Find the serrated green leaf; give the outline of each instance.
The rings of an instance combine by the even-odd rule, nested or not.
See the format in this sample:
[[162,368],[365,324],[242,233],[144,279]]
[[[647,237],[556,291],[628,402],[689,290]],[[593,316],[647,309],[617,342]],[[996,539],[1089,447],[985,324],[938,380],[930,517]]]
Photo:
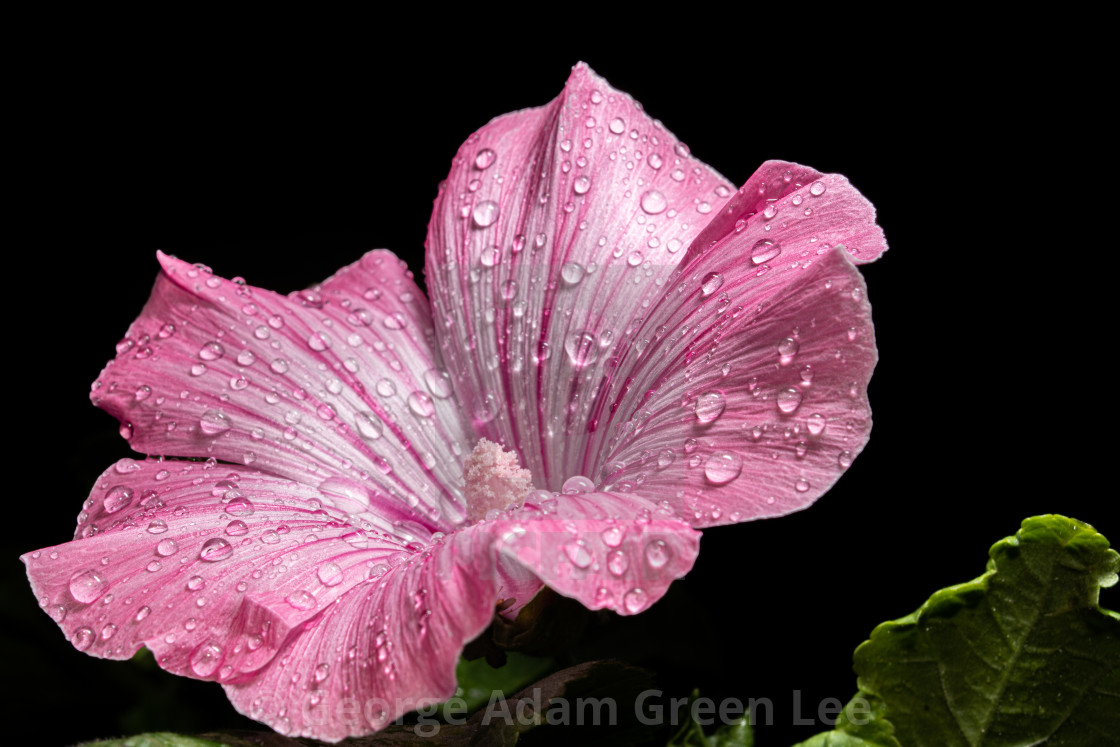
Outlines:
[[[1027,519],[1018,534],[991,547],[988,571],[976,580],[936,592],[914,615],[879,625],[854,654],[860,689],[883,703],[898,740],[905,745],[965,746],[1034,744],[1045,740],[1047,746],[1113,744],[1120,731],[1120,616],[1098,607],[1099,589],[1116,583],[1120,557],[1091,526],[1064,517],[1051,515]],[[813,744],[860,744],[840,742]]]

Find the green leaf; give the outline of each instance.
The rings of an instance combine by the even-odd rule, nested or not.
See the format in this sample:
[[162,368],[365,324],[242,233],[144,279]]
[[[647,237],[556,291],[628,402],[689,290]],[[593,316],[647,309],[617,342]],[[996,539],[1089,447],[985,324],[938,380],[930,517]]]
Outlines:
[[[987,572],[974,581],[938,591],[913,615],[879,625],[854,654],[862,698],[871,702],[879,717],[855,731],[849,724],[803,743],[808,747],[831,745],[996,745],[1078,745],[1115,744],[1120,725],[1120,615],[1099,607],[1099,589],[1116,584],[1120,557],[1092,527],[1072,519],[1053,515],[1025,519],[1018,534],[992,546]],[[894,727],[894,737],[883,728]]]
[[884,718],[885,707],[882,702],[861,691],[849,701],[837,719],[833,731],[821,733],[794,747],[900,747],[898,740],[893,736],[893,725]]
[[753,734],[749,721],[749,714],[744,714],[740,719],[719,728],[711,735],[705,735],[702,725],[694,719],[691,704],[699,695],[699,691],[693,690],[688,711],[690,718],[666,745],[666,747],[753,747]]
[[487,704],[493,692],[497,690],[506,693],[512,693],[544,676],[555,667],[555,662],[550,658],[535,657],[515,652],[507,652],[505,665],[493,668],[484,658],[470,661],[461,658],[456,669],[456,674],[458,685],[457,697],[461,697],[466,703],[466,711],[470,713]]
[[108,740],[85,743],[81,747],[224,747],[223,743],[208,740],[169,733],[150,733],[114,740]]

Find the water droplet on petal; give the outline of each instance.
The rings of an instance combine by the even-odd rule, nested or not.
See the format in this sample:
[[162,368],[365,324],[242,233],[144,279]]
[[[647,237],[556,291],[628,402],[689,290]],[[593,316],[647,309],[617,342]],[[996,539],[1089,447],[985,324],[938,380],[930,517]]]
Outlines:
[[799,479],[795,484],[795,489],[799,492],[803,493],[808,491],[810,488],[810,484],[807,480],[803,479]]
[[205,642],[196,648],[190,657],[190,665],[193,672],[200,677],[210,677],[220,666],[224,658],[224,652],[221,646],[214,642]]
[[593,492],[595,488],[594,482],[585,476],[574,476],[567,479],[562,486],[562,493],[567,494],[579,494]]
[[221,538],[212,538],[204,543],[200,550],[199,558],[204,561],[209,562],[217,562],[226,559],[232,555],[233,549],[229,542]]
[[790,414],[796,411],[801,404],[803,398],[801,392],[794,388],[787,388],[778,392],[776,399],[778,409],[785,414]]
[[645,550],[645,555],[648,565],[653,569],[659,569],[665,566],[671,558],[672,552],[666,543],[662,540],[655,540],[646,545]]
[[580,569],[587,569],[593,563],[593,557],[585,542],[578,540],[575,542],[564,547],[565,553],[573,565]]
[[355,424],[361,437],[367,440],[375,440],[381,437],[383,430],[383,424],[379,417],[370,412],[360,411],[355,416]]
[[310,592],[303,590],[299,590],[289,595],[286,600],[293,608],[300,610],[307,610],[315,608],[318,603],[315,597]]
[[652,189],[643,193],[640,199],[640,205],[643,211],[651,215],[658,214],[666,210],[668,206],[668,202],[663,193],[657,190]]
[[621,527],[615,526],[611,526],[601,531],[601,536],[605,544],[610,547],[616,547],[621,544],[624,537],[624,531]]
[[430,369],[425,372],[423,376],[426,386],[433,396],[443,399],[449,398],[453,392],[451,378],[448,372],[437,369]]
[[696,419],[701,423],[706,424],[713,422],[723,413],[726,405],[726,401],[723,394],[717,391],[712,391],[699,396],[696,401],[695,408]]
[[254,513],[255,508],[249,499],[243,496],[236,496],[229,501],[225,507],[226,512],[235,516],[247,516]]
[[615,117],[610,122],[608,126],[609,130],[614,134],[622,134],[625,130],[625,121],[620,117]]
[[815,435],[820,435],[823,431],[825,429],[826,423],[824,416],[818,413],[813,413],[807,420],[807,428],[810,434]]
[[106,513],[114,513],[128,506],[132,501],[134,494],[132,489],[123,485],[118,485],[109,489],[104,497],[103,504]]
[[476,226],[480,228],[488,227],[492,225],[497,221],[499,212],[499,207],[497,203],[491,200],[487,200],[478,203],[474,208],[472,212],[472,218]]
[[200,419],[199,426],[202,433],[208,436],[217,436],[229,430],[231,426],[229,418],[223,413],[214,409],[209,409],[204,412]]
[[579,176],[574,180],[573,187],[573,191],[578,195],[582,195],[587,193],[591,186],[591,180],[586,176]]
[[701,288],[703,296],[709,296],[718,291],[723,284],[724,280],[723,276],[718,273],[710,273],[702,279]]
[[578,263],[574,262],[566,262],[561,268],[561,276],[565,283],[569,285],[577,285],[582,279],[585,272],[584,267]]
[[565,349],[572,364],[578,368],[587,366],[595,362],[598,358],[600,350],[597,337],[593,332],[583,330],[570,333],[565,341]]
[[852,463],[852,454],[848,451],[842,451],[838,457],[838,464],[842,469],[846,469],[850,467]]
[[73,574],[69,582],[69,590],[74,599],[80,603],[87,604],[94,602],[107,591],[109,584],[97,571],[91,569]]
[[95,635],[92,629],[88,627],[81,627],[75,631],[72,637],[72,644],[80,651],[84,651],[90,648],[95,638]]
[[497,156],[494,150],[488,148],[484,148],[479,150],[475,158],[475,167],[480,170],[484,170],[490,167],[496,160]]
[[220,359],[224,354],[224,349],[222,345],[215,341],[211,341],[204,344],[198,352],[199,357],[205,361],[212,361]]
[[147,531],[153,534],[159,534],[168,531],[168,525],[162,520],[152,520],[148,526]]
[[243,520],[232,520],[227,526],[225,532],[229,536],[242,536],[248,533],[248,526]]
[[627,592],[624,597],[624,605],[626,610],[632,614],[638,613],[646,607],[648,599],[647,593],[638,587]]
[[156,551],[158,555],[165,557],[171,556],[177,552],[178,548],[177,544],[174,540],[167,538],[159,542],[156,547]]
[[422,392],[414,391],[408,396],[408,404],[410,409],[416,416],[424,418],[431,417],[434,413],[434,406],[430,397]]
[[809,191],[812,196],[817,197],[823,194],[826,190],[826,186],[822,182],[818,181],[812,184]]
[[628,570],[629,564],[628,556],[621,550],[613,550],[608,555],[607,565],[610,572],[617,576],[622,576]]
[[317,576],[320,582],[326,586],[335,586],[342,582],[343,578],[343,573],[340,567],[336,564],[332,562],[327,562],[318,568],[317,572]]
[[712,454],[704,465],[705,476],[710,483],[717,485],[722,485],[732,481],[741,474],[743,461],[740,455],[734,452],[721,451]]
[[752,246],[750,257],[753,264],[761,264],[769,261],[775,258],[781,254],[781,246],[776,242],[769,240],[763,239],[758,241]]

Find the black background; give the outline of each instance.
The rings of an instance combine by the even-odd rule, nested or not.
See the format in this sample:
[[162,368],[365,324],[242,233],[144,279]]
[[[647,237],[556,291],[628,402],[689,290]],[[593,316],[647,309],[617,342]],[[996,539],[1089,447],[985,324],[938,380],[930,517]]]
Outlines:
[[787,745],[826,727],[794,726],[793,693],[800,689],[804,717],[825,697],[847,700],[856,690],[850,654],[878,622],[909,614],[935,590],[982,573],[988,547],[1035,513],[1060,512],[1117,534],[1107,459],[1114,436],[1100,397],[1112,375],[1099,350],[1113,336],[1097,329],[1093,276],[1111,247],[1097,236],[1111,209],[1093,206],[1098,188],[1109,193],[1106,137],[1092,103],[1093,71],[1006,46],[982,54],[965,34],[931,47],[885,48],[880,38],[750,43],[725,54],[697,45],[596,49],[492,44],[434,54],[434,42],[415,43],[408,53],[373,52],[374,43],[260,34],[219,42],[210,37],[50,47],[34,80],[23,79],[14,117],[26,131],[12,146],[21,165],[16,215],[32,225],[15,249],[23,264],[8,313],[10,471],[22,477],[7,498],[13,524],[3,534],[4,650],[14,729],[28,727],[60,744],[144,729],[205,730],[250,725],[235,714],[216,684],[193,682],[131,664],[98,661],[75,651],[33,600],[17,555],[67,540],[82,501],[100,470],[129,452],[112,418],[89,405],[89,386],[151,291],[157,248],[283,293],[317,282],[376,246],[393,249],[419,273],[431,203],[461,141],[496,114],[551,101],[579,58],[633,97],[730,181],[740,185],[766,158],[781,158],[844,174],[875,204],[891,250],[865,271],[881,358],[869,391],[876,423],[868,448],[828,496],[796,516],[706,531],[696,567],[659,608],[594,632],[594,646],[655,668],[666,693],[772,699],[775,719],[755,736],[760,747]]

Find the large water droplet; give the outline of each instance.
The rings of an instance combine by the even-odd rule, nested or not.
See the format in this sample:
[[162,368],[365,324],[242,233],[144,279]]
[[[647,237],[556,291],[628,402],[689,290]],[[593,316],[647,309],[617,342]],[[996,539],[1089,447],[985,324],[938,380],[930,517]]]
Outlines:
[[318,605],[317,600],[311,593],[305,590],[298,590],[289,595],[285,600],[294,608],[300,610],[307,610],[312,609]]
[[695,408],[696,419],[701,423],[706,424],[713,422],[723,413],[726,406],[726,401],[723,394],[717,391],[712,391],[699,396],[696,401]]
[[569,285],[577,285],[582,279],[585,272],[584,267],[578,263],[574,262],[566,262],[561,268],[561,276],[564,282]]
[[209,677],[217,671],[224,658],[223,648],[215,642],[205,642],[196,648],[190,657],[190,665],[193,672],[200,677]]
[[209,409],[204,412],[200,419],[199,426],[202,433],[208,436],[217,436],[229,430],[231,426],[229,418],[223,413],[214,409]]
[[771,240],[761,239],[754,244],[751,250],[751,260],[753,264],[761,264],[771,260],[779,256],[782,250],[780,244]]
[[712,454],[705,464],[704,469],[705,476],[710,483],[718,485],[726,484],[739,476],[742,470],[742,459],[740,455],[734,452],[721,451]]
[[448,372],[437,369],[429,369],[423,375],[425,383],[432,395],[441,399],[449,398],[453,392],[453,388],[450,376]]
[[167,538],[159,542],[156,547],[156,551],[158,555],[165,557],[175,554],[178,550],[177,544],[174,540]]
[[476,226],[482,228],[492,226],[496,221],[499,214],[499,207],[497,203],[491,200],[487,200],[478,203],[474,208],[472,212],[472,218]]
[[247,516],[254,513],[255,508],[249,499],[243,496],[236,496],[229,501],[225,507],[226,512],[234,516]]
[[807,427],[811,435],[820,435],[823,431],[825,429],[826,423],[824,416],[819,413],[813,413],[807,420]]
[[108,589],[108,582],[96,571],[91,569],[74,574],[69,581],[69,590],[76,601],[85,604],[92,603],[102,596]]
[[610,572],[617,576],[621,576],[628,570],[629,564],[628,556],[621,550],[613,550],[608,555],[607,565]]
[[675,459],[675,453],[670,449],[665,449],[660,452],[657,459],[657,470],[663,470],[672,465]]
[[724,280],[723,276],[718,273],[710,273],[704,277],[700,287],[704,296],[709,296],[716,292],[722,287]]
[[199,559],[208,562],[215,562],[223,560],[232,555],[233,549],[229,542],[221,538],[212,538],[204,543],[200,550]]
[[595,488],[594,482],[585,476],[574,476],[567,479],[562,486],[562,492],[566,494],[579,494],[593,492]]
[[118,485],[111,488],[107,491],[103,501],[104,510],[108,513],[114,513],[128,506],[132,501],[134,494],[132,489],[123,485]]
[[593,555],[583,540],[579,540],[564,547],[565,553],[574,566],[581,569],[587,569],[593,563]]
[[342,582],[343,578],[343,573],[340,567],[336,564],[332,562],[327,562],[320,566],[317,571],[317,576],[320,582],[328,587],[335,586]]
[[375,440],[381,437],[383,429],[383,424],[379,417],[370,412],[360,411],[355,416],[355,424],[361,437],[367,440]]
[[595,362],[598,358],[600,350],[597,337],[593,332],[583,330],[570,333],[565,340],[565,349],[572,364],[577,367],[582,368]]
[[494,150],[488,148],[484,148],[479,150],[475,158],[475,167],[480,170],[484,170],[490,167],[496,160],[497,156]]
[[586,176],[579,176],[574,180],[573,187],[573,191],[578,195],[582,195],[587,193],[591,186],[591,180]]
[[643,211],[649,214],[659,214],[667,209],[668,203],[662,192],[652,189],[644,192],[640,199],[640,205]]
[[424,418],[431,417],[434,413],[434,406],[430,397],[422,392],[414,391],[408,396],[408,404],[410,409],[416,416]]
[[662,540],[655,540],[646,545],[645,550],[646,563],[653,569],[657,570],[665,566],[671,558],[672,552],[666,543]]
[[229,536],[243,536],[248,533],[248,526],[243,520],[232,520],[227,526],[225,532]]
[[92,629],[88,627],[81,627],[74,632],[71,640],[73,645],[80,651],[84,651],[89,649],[95,639],[95,635]]
[[601,536],[605,544],[610,547],[616,547],[622,543],[624,536],[624,530],[618,526],[611,526],[601,531]]
[[787,388],[778,392],[776,399],[778,409],[785,414],[790,414],[796,411],[801,404],[803,398],[801,392],[794,388]]
[[224,354],[224,349],[222,345],[215,341],[211,341],[204,344],[198,352],[199,357],[205,361],[213,361],[221,358]]
[[168,526],[165,521],[159,519],[151,521],[147,528],[148,533],[159,534],[168,531]]
[[646,607],[648,600],[648,595],[641,588],[635,588],[627,592],[624,597],[624,605],[626,610],[632,614],[638,613]]

